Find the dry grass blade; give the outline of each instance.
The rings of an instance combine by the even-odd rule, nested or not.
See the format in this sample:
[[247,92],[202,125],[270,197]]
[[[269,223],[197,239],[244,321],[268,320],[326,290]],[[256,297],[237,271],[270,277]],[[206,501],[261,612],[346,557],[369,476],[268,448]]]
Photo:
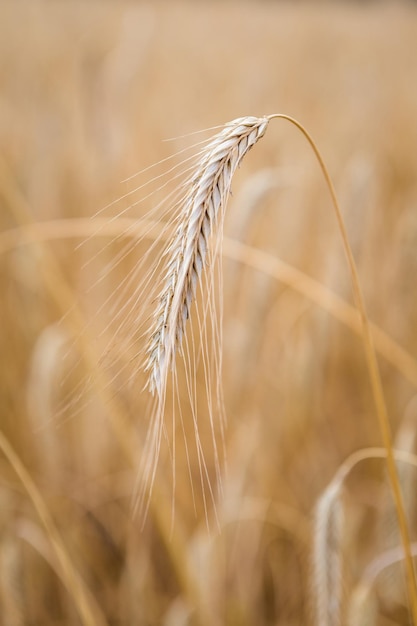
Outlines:
[[[357,310],[329,289],[301,271],[268,253],[236,240],[224,237],[222,249],[223,257],[234,260],[257,270],[290,287],[325,310],[356,334],[361,335],[361,324]],[[107,219],[70,218],[43,222],[32,229],[29,225],[3,231],[0,235],[0,255],[31,242],[38,242],[47,240],[94,237],[121,237],[140,239],[144,237],[163,239],[166,235],[163,224],[155,222],[150,223],[145,219],[120,218],[115,222],[109,223]],[[417,389],[417,364],[415,358],[404,348],[375,324],[370,323],[376,350]]]
[[0,448],[14,469],[26,490],[43,524],[48,537],[55,552],[61,571],[62,578],[77,607],[81,621],[84,626],[104,626],[107,622],[99,606],[80,577],[74,566],[69,554],[40,492],[16,453],[1,431],[0,434]]

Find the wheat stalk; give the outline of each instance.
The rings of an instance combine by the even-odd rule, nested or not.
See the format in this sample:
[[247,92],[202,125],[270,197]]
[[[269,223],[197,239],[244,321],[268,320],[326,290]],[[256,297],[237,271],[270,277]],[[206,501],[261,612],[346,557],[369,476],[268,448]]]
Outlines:
[[147,351],[147,360],[145,371],[149,372],[148,386],[152,393],[157,393],[160,399],[164,396],[169,371],[173,365],[176,354],[180,349],[186,323],[206,259],[210,236],[218,221],[219,213],[225,208],[230,191],[233,175],[246,153],[265,133],[268,123],[268,118],[242,117],[227,124],[204,149],[190,181],[190,188],[185,198],[182,212],[176,232],[166,251],[167,258],[165,279],[156,310]]
[[[234,172],[247,151],[264,135],[270,119],[285,119],[299,129],[310,145],[318,161],[331,196],[350,271],[354,296],[361,319],[363,341],[375,406],[387,456],[387,465],[404,549],[410,605],[414,624],[417,626],[417,581],[412,559],[408,526],[393,453],[391,431],[378,364],[356,266],[347,235],[346,229],[333,184],[322,156],[311,136],[298,121],[284,114],[273,114],[262,118],[252,117],[239,118],[227,124],[200,153],[200,158],[189,182],[176,233],[166,251],[167,259],[165,279],[158,303],[147,349],[145,371],[149,374],[148,387],[157,398],[157,406],[148,436],[148,453],[144,461],[149,488],[153,485],[162,434],[166,391],[169,371],[173,367],[176,353],[180,350],[186,323],[206,259],[209,238],[227,201]],[[196,435],[197,449],[201,446],[198,435],[198,428],[195,412],[193,416]]]

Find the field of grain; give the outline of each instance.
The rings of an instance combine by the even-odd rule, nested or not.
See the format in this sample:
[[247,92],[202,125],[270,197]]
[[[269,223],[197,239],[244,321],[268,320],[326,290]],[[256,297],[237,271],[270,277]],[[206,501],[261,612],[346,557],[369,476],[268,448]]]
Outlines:
[[[219,308],[217,329],[209,324],[200,337],[199,320],[191,315],[188,339],[194,354],[203,353],[191,380],[197,409],[189,405],[189,378],[182,372],[175,392],[176,422],[169,398],[158,466],[146,516],[134,513],[135,494],[140,493],[151,402],[139,363],[146,348],[142,334],[151,303],[135,289],[163,252],[157,224],[144,236],[142,219],[176,188],[175,167],[189,154],[183,150],[202,138],[194,132],[220,126],[238,117],[285,113],[301,122],[317,142],[333,180],[357,266],[378,359],[413,552],[417,553],[417,115],[417,11],[407,3],[235,3],[33,2],[0,2],[0,622],[5,625],[190,626],[404,625],[413,623],[403,551],[348,266],[329,192],[314,154],[302,134],[288,122],[276,118],[236,172],[225,218],[221,282],[212,289]],[[221,366],[222,402],[209,405],[207,362]],[[223,406],[226,422],[223,435],[218,405]],[[211,396],[221,394],[212,380]]]

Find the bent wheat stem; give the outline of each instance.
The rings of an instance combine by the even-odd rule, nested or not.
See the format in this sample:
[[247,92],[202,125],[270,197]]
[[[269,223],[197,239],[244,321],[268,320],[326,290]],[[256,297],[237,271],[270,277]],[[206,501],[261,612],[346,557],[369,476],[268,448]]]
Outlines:
[[267,119],[281,119],[286,120],[298,128],[310,144],[318,161],[330,193],[349,266],[354,296],[358,310],[361,316],[363,341],[374,401],[383,443],[387,453],[387,468],[393,496],[397,513],[398,522],[404,551],[410,605],[414,624],[417,625],[417,582],[414,567],[409,533],[393,450],[391,431],[377,359],[364,300],[360,286],[358,274],[352,251],[349,243],[345,225],[339,205],[333,183],[322,156],[310,134],[298,121],[284,114],[272,114]]

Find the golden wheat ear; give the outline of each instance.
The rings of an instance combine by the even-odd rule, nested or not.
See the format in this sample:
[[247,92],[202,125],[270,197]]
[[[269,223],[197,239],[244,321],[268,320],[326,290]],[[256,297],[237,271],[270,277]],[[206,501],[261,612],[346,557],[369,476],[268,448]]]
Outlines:
[[227,124],[204,148],[189,181],[189,189],[185,197],[182,211],[176,232],[166,251],[165,279],[155,312],[153,324],[150,331],[145,369],[149,376],[148,385],[150,391],[162,398],[165,392],[168,374],[174,363],[175,355],[180,349],[187,320],[190,316],[191,307],[206,259],[210,236],[215,228],[221,211],[225,208],[230,191],[233,174],[247,152],[265,133],[268,123],[268,118],[242,117]]
[[[172,376],[174,390],[176,386],[176,357],[182,348],[185,355],[186,368],[192,370],[196,365],[196,358],[190,358],[189,351],[201,352],[204,363],[207,389],[207,405],[212,432],[212,440],[218,484],[221,488],[220,463],[214,432],[214,412],[210,397],[210,376],[208,358],[207,338],[203,329],[207,317],[213,318],[214,341],[220,343],[221,330],[216,329],[213,295],[214,288],[213,265],[221,244],[221,232],[225,208],[230,194],[233,175],[246,154],[264,134],[270,121],[265,117],[241,117],[224,125],[200,150],[195,165],[181,186],[184,192],[181,202],[177,204],[176,229],[163,254],[161,287],[155,298],[156,302],[147,332],[147,347],[143,366],[147,381],[146,386],[153,396],[153,407],[144,454],[141,460],[142,470],[140,474],[144,481],[134,509],[144,512],[149,494],[152,490],[164,427],[167,388]],[[214,504],[214,496],[211,487],[199,430],[196,398],[191,371],[188,383],[195,439],[202,485],[206,484]],[[203,272],[206,276],[203,311],[196,311],[200,327],[202,348],[195,346],[193,337],[188,344],[185,334],[187,324],[199,285],[203,283]],[[216,402],[220,407],[220,427],[222,428],[221,393],[218,389]],[[215,376],[220,377],[220,355],[215,367]],[[177,412],[181,419],[182,412],[180,407]]]

